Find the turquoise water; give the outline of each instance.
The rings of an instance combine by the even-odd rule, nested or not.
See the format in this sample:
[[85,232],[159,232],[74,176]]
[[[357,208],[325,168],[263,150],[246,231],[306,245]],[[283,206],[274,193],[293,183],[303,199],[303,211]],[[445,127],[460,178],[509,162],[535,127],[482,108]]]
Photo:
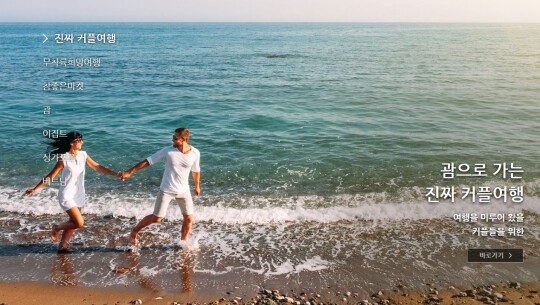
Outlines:
[[[533,258],[538,253],[540,198],[540,149],[540,24],[210,24],[65,23],[61,24],[0,24],[0,150],[0,254],[11,255],[11,245],[38,244],[23,253],[21,260],[51,248],[48,233],[51,223],[65,218],[56,201],[56,186],[49,187],[30,197],[21,200],[23,190],[36,184],[54,165],[44,161],[43,129],[78,130],[84,134],[84,148],[93,159],[115,170],[126,169],[170,143],[173,130],[186,125],[193,132],[189,142],[201,151],[202,196],[197,197],[193,238],[200,246],[200,258],[193,267],[197,274],[248,273],[267,278],[308,272],[305,278],[344,289],[405,279],[414,283],[456,270],[444,284],[467,281],[538,280],[538,263],[526,262],[523,268],[471,268],[465,262],[466,249],[478,247],[521,247]],[[118,249],[134,221],[151,212],[164,167],[160,164],[138,172],[125,182],[87,171],[87,228],[73,237],[100,261],[110,262],[109,254],[93,253],[92,246]],[[424,196],[427,187],[450,185],[457,186],[525,186],[524,203],[474,204],[464,201],[429,204]],[[454,213],[525,213],[524,237],[479,237],[471,234],[474,226],[513,226],[507,223],[458,224],[453,218]],[[182,217],[177,207],[170,206],[167,223],[150,227],[142,239],[143,246],[169,244],[179,235],[177,223]],[[441,163],[487,164],[488,178],[442,180]],[[116,44],[53,44],[55,33],[116,33]],[[101,67],[44,67],[43,58],[100,57]],[[492,175],[495,163],[512,162],[524,170],[523,179],[507,181]],[[98,274],[85,282],[90,285],[119,284],[107,268],[87,272],[99,264],[90,263],[78,274]],[[44,81],[84,82],[84,91],[43,91]],[[165,251],[156,252],[168,264],[148,267],[166,273],[176,254]],[[43,279],[32,273],[19,275],[19,269],[7,272],[2,280]],[[51,115],[43,115],[43,106],[51,106]],[[44,259],[37,255],[37,270]],[[44,33],[51,39],[42,44]],[[12,266],[20,266],[15,255]]]
[[[247,194],[285,193],[289,195],[318,195],[397,191],[400,187],[427,187],[441,182],[441,162],[478,163],[515,162],[524,168],[526,181],[534,181],[540,177],[538,165],[540,73],[540,25],[513,24],[192,24],[1,24],[0,29],[0,92],[0,108],[3,131],[0,142],[3,151],[1,184],[18,187],[41,176],[52,166],[40,159],[46,147],[41,144],[43,129],[80,130],[85,136],[85,148],[95,160],[119,170],[128,167],[169,143],[172,131],[178,126],[188,126],[192,131],[191,143],[202,151],[203,189],[208,194],[235,192]],[[55,33],[87,33],[116,33],[117,44],[59,45],[52,42]],[[102,67],[44,67],[43,57],[100,57]],[[86,88],[81,92],[47,92],[41,89],[44,81],[84,81]],[[137,174],[152,187],[159,184],[159,168]],[[52,106],[51,116],[42,114],[42,106]],[[52,38],[42,45],[42,32]]]

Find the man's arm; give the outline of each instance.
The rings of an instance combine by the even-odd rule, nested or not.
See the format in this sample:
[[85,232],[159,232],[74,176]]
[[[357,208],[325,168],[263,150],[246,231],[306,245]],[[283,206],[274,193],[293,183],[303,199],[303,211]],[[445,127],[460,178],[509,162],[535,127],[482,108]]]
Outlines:
[[134,166],[128,170],[121,173],[120,177],[122,181],[124,181],[130,177],[131,175],[140,170],[149,166],[150,164],[147,159],[145,159]]
[[197,196],[199,196],[200,192],[200,172],[192,172],[192,177],[194,181],[194,194]]

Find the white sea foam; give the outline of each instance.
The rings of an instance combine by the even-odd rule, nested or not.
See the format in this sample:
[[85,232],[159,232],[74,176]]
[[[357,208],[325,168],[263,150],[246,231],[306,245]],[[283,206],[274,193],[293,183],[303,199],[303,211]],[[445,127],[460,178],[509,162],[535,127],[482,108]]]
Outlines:
[[143,266],[143,267],[139,269],[140,274],[145,277],[148,277],[155,276],[159,273],[159,269],[156,265],[152,268],[151,268],[147,266]]
[[296,264],[288,260],[282,263],[278,264],[271,262],[265,262],[261,267],[256,269],[243,266],[244,267],[233,267],[229,266],[225,267],[225,270],[219,271],[211,269],[194,268],[195,272],[212,274],[215,275],[227,274],[235,270],[242,270],[257,274],[269,276],[296,274],[305,271],[320,271],[331,267],[333,263],[322,259],[318,256],[304,260],[297,263]]
[[293,274],[298,273],[304,271],[318,271],[323,270],[329,268],[332,264],[331,262],[324,260],[319,256],[315,256],[315,257],[308,259],[297,264],[293,264],[288,260],[281,264],[273,266],[276,271],[269,271],[264,274],[268,275],[272,275]]
[[[361,201],[358,196],[349,195],[321,196],[302,196],[278,198],[265,198],[260,196],[242,197],[241,203],[229,202],[229,196],[209,196],[196,199],[195,221],[203,221],[230,224],[243,224],[254,223],[259,224],[293,222],[315,222],[326,223],[351,220],[410,220],[448,218],[457,213],[518,213],[524,210],[540,213],[540,197],[525,197],[524,203],[505,203],[499,200],[486,204],[473,203],[469,201],[458,200],[454,202],[428,203],[424,201],[394,202],[376,202],[376,200]],[[83,211],[89,214],[141,218],[153,211],[154,195],[136,196],[113,194],[88,194],[87,205]],[[20,191],[4,187],[0,189],[0,211],[16,212],[26,214],[42,215],[63,213],[58,205],[56,197],[57,190],[47,189],[31,196],[23,197]],[[166,218],[179,221],[183,217],[176,204],[171,204]],[[379,199],[386,195],[380,194]]]
[[214,275],[221,275],[226,274],[236,269],[241,269],[243,268],[237,267],[238,268],[228,267],[222,271],[216,271],[212,269],[202,269],[195,266],[193,270],[197,273],[204,273]]

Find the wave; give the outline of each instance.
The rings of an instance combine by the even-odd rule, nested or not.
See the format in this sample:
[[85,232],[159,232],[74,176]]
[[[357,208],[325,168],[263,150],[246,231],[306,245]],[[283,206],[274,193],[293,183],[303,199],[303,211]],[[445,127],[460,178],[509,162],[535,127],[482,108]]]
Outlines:
[[[429,203],[425,200],[416,199],[410,194],[402,198],[408,200],[398,200],[386,199],[387,195],[383,193],[370,193],[372,194],[355,195],[267,197],[254,195],[245,195],[235,194],[194,197],[196,221],[212,222],[228,224],[245,224],[254,223],[259,224],[297,222],[313,222],[326,223],[344,221],[355,221],[439,219],[451,217],[455,214],[472,213],[480,214],[499,213],[520,213],[524,211],[540,213],[540,197],[526,197],[523,203],[505,203],[499,200],[481,204],[457,199],[454,203],[449,202]],[[104,193],[102,194],[87,194],[87,205],[83,208],[83,213],[104,216],[134,218],[139,219],[153,212],[155,194],[146,194],[134,193],[130,194]],[[35,215],[64,214],[57,202],[57,189],[45,189],[29,197],[22,196],[21,190],[0,186],[0,211]],[[183,219],[180,210],[173,201],[169,208],[167,218],[171,220]]]

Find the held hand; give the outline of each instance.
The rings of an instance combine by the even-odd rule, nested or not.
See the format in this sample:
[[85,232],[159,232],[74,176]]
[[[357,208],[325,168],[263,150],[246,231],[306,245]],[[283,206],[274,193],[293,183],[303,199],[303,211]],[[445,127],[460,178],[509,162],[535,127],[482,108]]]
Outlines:
[[194,189],[194,194],[197,196],[201,195],[200,194],[200,188],[199,186],[195,186]]
[[125,172],[121,172],[119,176],[122,181],[123,181],[127,180],[130,176],[130,174],[129,173],[124,171]]
[[24,192],[26,193],[23,195],[28,195],[26,196],[30,195],[35,191],[34,188],[29,188]]

